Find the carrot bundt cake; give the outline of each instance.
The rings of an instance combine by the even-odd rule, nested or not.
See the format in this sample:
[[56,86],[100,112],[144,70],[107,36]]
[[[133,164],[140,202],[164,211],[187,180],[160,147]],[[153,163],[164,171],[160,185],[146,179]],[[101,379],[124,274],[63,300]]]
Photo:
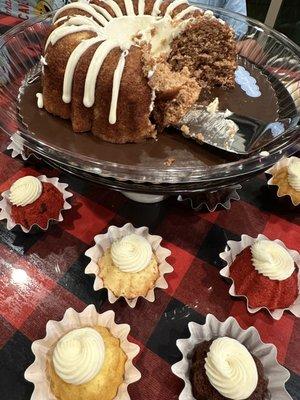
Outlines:
[[74,132],[91,132],[104,140],[116,143],[139,142],[146,138],[155,137],[158,130],[178,122],[198,99],[201,90],[209,90],[216,86],[230,88],[234,87],[234,74],[236,67],[236,44],[234,31],[223,21],[214,16],[211,11],[204,11],[188,4],[186,0],[93,0],[73,2],[58,10],[54,17],[42,58],[43,70],[42,82],[43,92],[38,95],[39,106],[43,105],[48,112],[62,118],[71,120]]

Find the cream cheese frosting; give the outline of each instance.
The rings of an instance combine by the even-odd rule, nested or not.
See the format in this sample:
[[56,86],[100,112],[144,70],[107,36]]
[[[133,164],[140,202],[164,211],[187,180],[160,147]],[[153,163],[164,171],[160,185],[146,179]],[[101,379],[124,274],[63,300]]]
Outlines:
[[294,157],[289,164],[287,168],[288,172],[288,182],[290,186],[298,192],[300,192],[300,159],[296,157]]
[[281,281],[286,279],[290,277],[294,271],[295,268],[293,259],[286,249],[277,243],[273,241],[267,240],[258,240],[251,246],[252,258],[252,262],[255,268],[258,272],[272,280],[277,280]]
[[64,381],[69,384],[78,385],[84,384],[92,380],[100,371],[103,365],[105,354],[105,347],[103,339],[99,332],[92,328],[87,327],[73,330],[68,333],[59,340],[56,345],[53,354],[53,363],[56,374]]
[[124,272],[128,272],[133,273],[138,272],[146,268],[149,264],[151,260],[152,256],[152,249],[150,243],[143,237],[136,234],[130,234],[117,241],[112,244],[111,251],[111,255],[114,265]]
[[230,399],[239,400],[247,399],[253,393],[257,386],[258,380],[258,374],[255,362],[253,358],[245,346],[236,340],[228,337],[222,337],[213,341],[207,354],[205,361],[205,368],[206,374],[212,386],[223,396]]
[[39,179],[33,176],[26,176],[21,178],[14,182],[10,189],[9,198],[10,202],[14,205],[19,206],[25,206],[30,204],[34,202],[39,198],[41,194],[43,189],[42,184]]

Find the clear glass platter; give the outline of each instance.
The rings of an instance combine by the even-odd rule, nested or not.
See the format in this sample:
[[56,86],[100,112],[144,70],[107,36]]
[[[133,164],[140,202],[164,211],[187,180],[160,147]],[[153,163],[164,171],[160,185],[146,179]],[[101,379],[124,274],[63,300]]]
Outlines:
[[[269,167],[284,155],[290,155],[299,149],[300,136],[297,124],[300,118],[299,100],[300,96],[299,82],[300,78],[300,49],[283,35],[254,20],[219,9],[210,7],[219,17],[226,20],[236,31],[240,42],[244,43],[240,57],[266,72],[278,99],[278,119],[270,122],[290,121],[290,125],[285,123],[285,133],[280,139],[267,146],[264,153],[258,152],[239,159],[219,152],[210,147],[198,145],[178,134],[170,133],[162,142],[159,136],[156,144],[147,142],[142,145],[103,145],[107,146],[118,146],[118,151],[126,152],[129,146],[140,155],[137,162],[127,162],[126,158],[110,160],[93,155],[83,154],[73,149],[71,138],[66,145],[54,143],[48,135],[37,135],[31,131],[19,116],[18,105],[18,98],[21,87],[36,75],[40,68],[39,64],[45,39],[54,13],[23,22],[8,32],[0,38],[0,96],[1,100],[0,119],[0,126],[10,136],[18,131],[20,144],[37,153],[47,160],[51,161],[68,171],[104,184],[116,187],[135,183],[141,192],[143,184],[147,184],[147,192],[156,191],[161,192],[169,187],[170,191],[188,190],[211,189],[239,182]],[[180,155],[178,163],[169,166],[164,164],[161,159],[157,160],[150,154],[163,142],[167,149],[172,140],[178,141],[184,148],[184,152]],[[258,52],[245,41],[250,39],[258,43],[263,52]],[[37,113],[38,109],[32,106],[32,113]],[[155,185],[161,186],[155,190]]]

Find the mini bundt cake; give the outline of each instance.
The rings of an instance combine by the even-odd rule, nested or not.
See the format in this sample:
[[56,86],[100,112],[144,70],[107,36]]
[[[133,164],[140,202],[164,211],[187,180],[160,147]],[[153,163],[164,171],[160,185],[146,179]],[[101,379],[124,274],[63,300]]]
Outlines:
[[216,86],[233,87],[236,64],[236,44],[234,32],[225,22],[213,16],[212,12],[189,6],[186,0],[92,0],[73,2],[63,7],[55,14],[42,59],[43,106],[48,112],[62,118],[71,120],[74,132],[91,132],[104,140],[116,143],[137,142],[156,136],[156,132],[169,125],[177,123],[180,119],[198,99],[201,89],[209,90]]

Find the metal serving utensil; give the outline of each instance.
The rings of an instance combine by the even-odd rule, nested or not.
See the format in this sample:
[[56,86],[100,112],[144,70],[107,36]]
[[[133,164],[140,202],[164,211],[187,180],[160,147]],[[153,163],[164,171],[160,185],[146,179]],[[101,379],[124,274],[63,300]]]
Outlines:
[[199,105],[196,105],[182,118],[178,126],[184,136],[228,152],[240,155],[246,155],[263,149],[268,145],[294,130],[300,118],[288,118],[278,121],[268,123],[235,114],[229,111],[219,111],[216,106],[211,108]]

